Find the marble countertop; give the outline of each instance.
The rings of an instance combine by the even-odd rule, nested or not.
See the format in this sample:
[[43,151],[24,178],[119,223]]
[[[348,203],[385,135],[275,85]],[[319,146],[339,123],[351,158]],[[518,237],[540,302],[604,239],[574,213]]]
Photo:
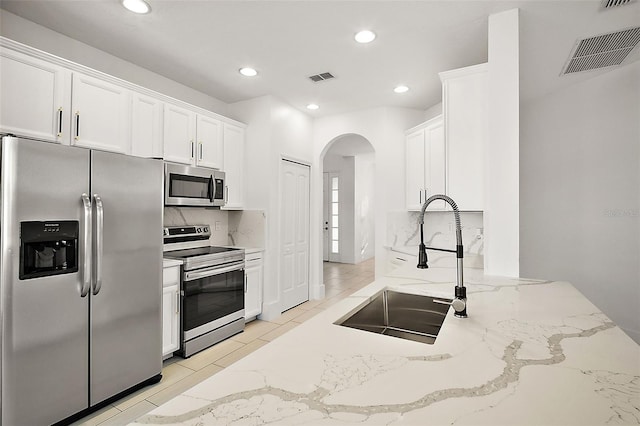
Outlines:
[[469,318],[456,319],[450,309],[435,343],[430,345],[338,326],[333,323],[386,287],[414,293],[451,297],[454,290],[455,268],[435,266],[423,271],[407,264],[395,270],[184,393],[137,420],[137,424],[222,424],[226,425],[283,424],[333,425],[338,424],[423,425],[461,424],[514,425],[592,425],[640,423],[640,347],[569,283],[485,276],[481,269],[465,268]]
[[163,266],[164,268],[168,267],[179,266],[183,264],[183,261],[181,260],[175,259],[163,258]]

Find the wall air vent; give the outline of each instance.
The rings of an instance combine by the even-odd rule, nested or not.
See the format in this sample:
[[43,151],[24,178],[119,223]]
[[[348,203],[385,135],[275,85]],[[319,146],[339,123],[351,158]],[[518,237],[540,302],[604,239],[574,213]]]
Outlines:
[[581,40],[577,42],[570,56],[563,69],[562,74],[567,74],[612,66],[621,64],[627,56],[640,41],[640,27],[637,27],[612,33],[592,37]]
[[618,6],[622,6],[626,5],[635,1],[636,0],[603,0],[602,2],[602,6],[604,9],[608,9],[613,8]]
[[327,72],[311,76],[308,78],[314,82],[318,82],[326,80],[335,78],[331,73]]

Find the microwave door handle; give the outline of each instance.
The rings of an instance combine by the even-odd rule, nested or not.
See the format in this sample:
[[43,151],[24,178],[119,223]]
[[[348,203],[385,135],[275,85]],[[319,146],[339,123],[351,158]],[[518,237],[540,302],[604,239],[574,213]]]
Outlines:
[[210,178],[210,201],[213,205],[215,196],[216,190],[216,184],[215,179],[213,175],[211,175]]

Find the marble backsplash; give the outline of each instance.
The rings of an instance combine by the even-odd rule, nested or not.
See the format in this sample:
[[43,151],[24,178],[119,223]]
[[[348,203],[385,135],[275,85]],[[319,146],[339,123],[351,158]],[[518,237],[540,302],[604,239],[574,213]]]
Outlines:
[[235,246],[258,248],[265,248],[266,214],[263,210],[244,210],[242,211],[230,211],[228,218],[228,236],[229,244]]
[[228,213],[230,212],[212,208],[200,207],[164,207],[164,226],[195,225],[209,225],[211,232],[211,236],[209,240],[211,245],[229,245],[228,236]]
[[209,225],[212,234],[209,240],[210,245],[229,245],[250,248],[265,248],[265,242],[266,216],[264,211],[255,210],[235,211],[228,211],[211,208],[199,207],[164,207],[164,226],[194,225]]
[[[418,226],[419,212],[396,211],[387,213],[387,226],[386,245],[393,247],[416,246],[420,243],[419,224]],[[452,212],[427,212],[425,216],[424,233],[424,239],[425,245],[434,247],[454,249],[456,244],[455,229],[455,220]],[[483,212],[460,212],[464,253],[483,256]]]

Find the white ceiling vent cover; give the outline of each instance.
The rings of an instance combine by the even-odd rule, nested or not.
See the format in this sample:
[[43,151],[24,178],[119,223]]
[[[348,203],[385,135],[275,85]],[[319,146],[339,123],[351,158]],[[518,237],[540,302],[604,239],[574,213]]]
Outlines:
[[331,73],[327,72],[319,74],[316,75],[313,75],[309,77],[308,78],[314,82],[318,82],[326,80],[336,78]]
[[579,41],[574,48],[571,55],[564,68],[562,74],[567,74],[617,65],[621,64],[627,56],[640,41],[640,27],[638,27],[607,34],[601,35],[584,39]]

